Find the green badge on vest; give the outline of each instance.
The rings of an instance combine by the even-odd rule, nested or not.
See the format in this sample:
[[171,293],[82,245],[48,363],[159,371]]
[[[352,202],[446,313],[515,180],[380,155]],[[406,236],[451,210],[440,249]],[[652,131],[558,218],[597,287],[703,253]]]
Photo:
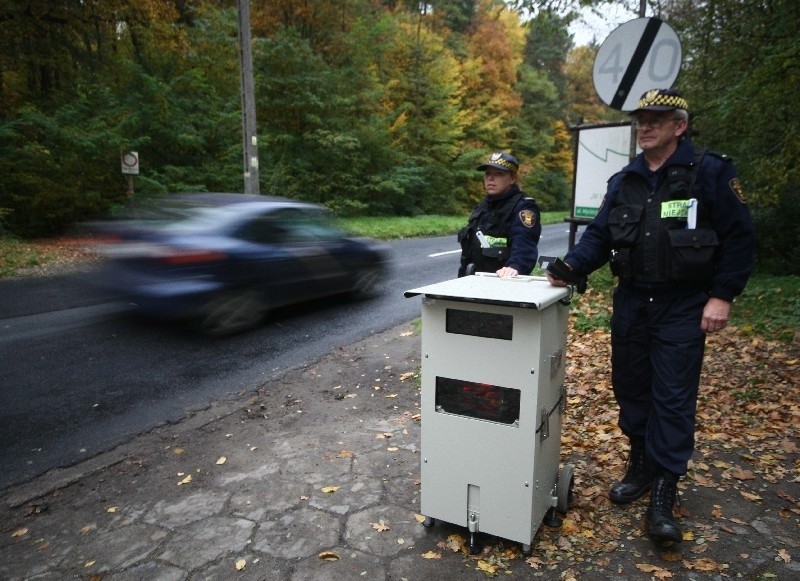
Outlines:
[[671,200],[673,201],[661,202],[661,219],[670,218],[680,218],[685,219],[688,217],[689,209],[692,204],[691,200]]

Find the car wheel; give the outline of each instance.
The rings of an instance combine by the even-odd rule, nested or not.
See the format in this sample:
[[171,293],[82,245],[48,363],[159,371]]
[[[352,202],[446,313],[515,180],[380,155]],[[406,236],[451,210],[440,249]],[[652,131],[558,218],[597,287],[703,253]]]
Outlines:
[[198,321],[198,326],[203,333],[212,337],[221,337],[237,333],[252,328],[263,320],[269,309],[264,293],[255,288],[242,288],[221,294],[207,302],[202,309]]
[[355,275],[354,278],[353,294],[359,297],[368,297],[374,294],[382,278],[382,272],[379,268],[360,269]]

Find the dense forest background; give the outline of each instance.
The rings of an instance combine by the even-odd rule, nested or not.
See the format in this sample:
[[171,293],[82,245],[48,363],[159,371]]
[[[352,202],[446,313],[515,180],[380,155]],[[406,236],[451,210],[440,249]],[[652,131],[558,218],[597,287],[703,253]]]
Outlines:
[[[545,210],[568,210],[572,185],[573,125],[623,119],[627,116],[602,105],[594,93],[591,70],[598,45],[575,46],[567,29],[580,8],[623,4],[636,15],[639,1],[554,0],[250,0],[261,192],[323,203],[343,215],[465,214],[483,193],[474,165],[490,150],[510,150],[522,160],[524,185]],[[236,0],[4,0],[0,14],[0,234],[23,237],[56,235],[75,222],[94,218],[131,201],[119,166],[122,151],[138,151],[141,165],[132,197],[137,200],[175,191],[243,191],[241,97]],[[800,4],[792,0],[659,0],[648,4],[646,15],[661,17],[677,31],[683,47],[683,67],[677,83],[690,103],[696,142],[733,156],[758,223],[760,263],[800,272],[800,132],[798,87],[800,83]]]

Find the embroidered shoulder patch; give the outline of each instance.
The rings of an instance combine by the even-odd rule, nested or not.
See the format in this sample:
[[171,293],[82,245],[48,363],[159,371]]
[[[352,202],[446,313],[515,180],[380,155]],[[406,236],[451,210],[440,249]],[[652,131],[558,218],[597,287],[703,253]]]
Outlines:
[[738,178],[734,178],[728,183],[731,189],[741,203],[746,204],[746,200],[745,193],[741,184]]
[[525,227],[530,228],[534,226],[536,222],[536,220],[534,212],[530,210],[523,210],[519,212],[519,217],[522,223]]

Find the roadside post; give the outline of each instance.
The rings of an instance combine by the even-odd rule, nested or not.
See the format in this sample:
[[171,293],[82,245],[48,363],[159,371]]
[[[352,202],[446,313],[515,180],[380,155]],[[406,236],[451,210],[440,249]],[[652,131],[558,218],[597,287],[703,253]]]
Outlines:
[[569,289],[551,286],[545,278],[528,276],[501,278],[492,273],[477,274],[406,291],[405,297],[422,295],[421,506],[425,526],[432,527],[437,519],[467,528],[470,533],[470,553],[482,550],[475,536],[483,532],[521,543],[524,554],[531,553],[531,544],[542,521],[557,527],[561,522],[555,511],[566,513],[572,497],[573,467],[568,465],[559,471],[562,416],[566,403],[564,382]]

